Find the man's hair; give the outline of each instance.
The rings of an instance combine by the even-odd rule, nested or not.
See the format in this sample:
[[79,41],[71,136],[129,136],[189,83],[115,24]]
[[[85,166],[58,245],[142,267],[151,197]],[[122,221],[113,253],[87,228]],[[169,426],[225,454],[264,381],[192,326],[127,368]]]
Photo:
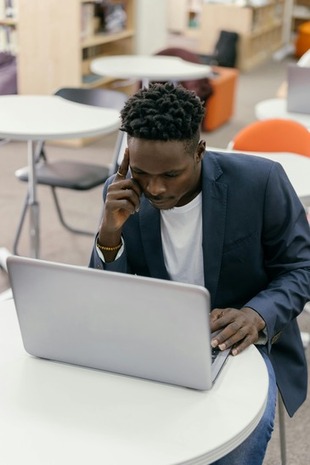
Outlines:
[[195,149],[200,137],[200,127],[202,119],[204,115],[204,105],[196,94],[192,91],[187,90],[180,85],[176,86],[171,83],[160,84],[155,83],[146,88],[141,89],[128,99],[124,107],[121,112],[121,130],[126,132],[129,137],[151,140],[170,141],[184,141],[186,146],[189,151]]

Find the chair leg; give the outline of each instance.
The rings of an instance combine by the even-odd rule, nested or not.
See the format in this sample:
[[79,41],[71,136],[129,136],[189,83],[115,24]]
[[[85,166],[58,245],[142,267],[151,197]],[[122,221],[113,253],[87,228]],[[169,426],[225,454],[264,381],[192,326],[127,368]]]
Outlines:
[[90,236],[94,236],[96,234],[93,232],[79,229],[71,227],[65,220],[62,212],[58,198],[56,193],[56,189],[53,187],[51,187],[52,193],[58,216],[61,224],[68,230],[73,233],[78,234]]
[[281,397],[279,393],[278,396],[278,407],[279,429],[280,448],[281,460],[281,465],[286,465],[287,461],[286,452],[286,441],[285,420],[285,411],[283,402]]

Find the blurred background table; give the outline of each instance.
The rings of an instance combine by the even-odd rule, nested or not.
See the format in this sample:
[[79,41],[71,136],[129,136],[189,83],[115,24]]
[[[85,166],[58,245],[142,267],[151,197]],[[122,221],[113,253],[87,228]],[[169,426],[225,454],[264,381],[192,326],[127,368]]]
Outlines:
[[298,113],[294,112],[287,112],[287,98],[273,98],[272,99],[268,99],[258,102],[255,106],[255,115],[258,120],[261,120],[271,118],[279,118],[290,119],[298,122],[302,124],[310,130],[310,108],[309,110],[309,114]]
[[91,71],[96,74],[103,76],[107,76],[124,79],[134,79],[141,80],[143,86],[147,87],[150,81],[179,81],[193,79],[200,79],[212,75],[212,68],[207,65],[191,63],[180,58],[171,56],[145,55],[115,55],[94,59],[91,63]]

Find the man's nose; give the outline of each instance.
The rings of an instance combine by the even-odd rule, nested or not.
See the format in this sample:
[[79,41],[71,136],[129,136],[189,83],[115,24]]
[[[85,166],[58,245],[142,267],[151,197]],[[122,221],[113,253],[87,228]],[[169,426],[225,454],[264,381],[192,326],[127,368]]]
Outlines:
[[150,177],[148,180],[146,188],[147,192],[153,197],[158,196],[164,193],[166,189],[165,188],[163,181],[158,177]]

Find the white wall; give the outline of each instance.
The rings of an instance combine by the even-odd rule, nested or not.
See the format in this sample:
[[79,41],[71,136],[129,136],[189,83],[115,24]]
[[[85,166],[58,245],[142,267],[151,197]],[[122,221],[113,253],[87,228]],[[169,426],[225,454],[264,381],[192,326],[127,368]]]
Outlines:
[[167,46],[168,29],[167,22],[167,0],[136,0],[137,7],[136,28],[136,52],[139,56],[144,54],[149,55]]

